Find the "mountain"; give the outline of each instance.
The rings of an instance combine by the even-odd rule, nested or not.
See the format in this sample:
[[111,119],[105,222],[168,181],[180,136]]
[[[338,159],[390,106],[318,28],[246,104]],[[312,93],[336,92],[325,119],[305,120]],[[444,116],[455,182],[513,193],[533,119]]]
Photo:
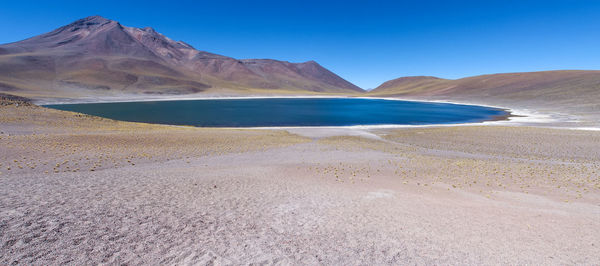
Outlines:
[[368,93],[372,96],[392,96],[408,98],[454,100],[493,104],[505,106],[540,107],[577,107],[581,112],[590,113],[600,113],[600,71],[566,70],[559,71],[548,71],[498,74],[484,75],[452,80],[433,77],[405,77],[388,81]]
[[408,77],[403,77],[387,81],[371,91],[371,93],[380,94],[388,94],[392,95],[397,94],[405,94],[416,93],[420,91],[426,90],[431,87],[435,88],[435,85],[441,85],[449,81],[444,79],[428,76],[410,76]]
[[14,43],[0,45],[0,91],[16,94],[45,97],[57,96],[138,94],[180,94],[229,91],[246,92],[347,93],[362,92],[363,90],[326,69],[314,61],[295,63],[266,59],[245,59],[241,60],[198,50],[185,42],[172,40],[150,28],[140,28],[126,27],[115,21],[98,16],[93,16],[79,20],[50,32]]

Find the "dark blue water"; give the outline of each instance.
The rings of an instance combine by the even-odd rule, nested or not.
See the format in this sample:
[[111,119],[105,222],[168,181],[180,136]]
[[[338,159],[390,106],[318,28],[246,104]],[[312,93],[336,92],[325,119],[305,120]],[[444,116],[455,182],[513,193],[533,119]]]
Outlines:
[[364,125],[418,125],[475,122],[488,120],[507,114],[503,110],[479,106],[373,99],[347,98],[270,98],[266,99],[237,99],[191,100],[141,102],[47,105],[46,107],[69,111],[73,111],[117,120],[178,125],[189,125],[207,127],[256,127],[279,126],[341,126]]

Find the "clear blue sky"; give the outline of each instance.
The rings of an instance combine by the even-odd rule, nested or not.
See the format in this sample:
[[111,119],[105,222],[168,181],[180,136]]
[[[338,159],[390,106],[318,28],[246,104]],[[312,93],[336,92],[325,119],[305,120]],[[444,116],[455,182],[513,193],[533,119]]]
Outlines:
[[0,43],[13,42],[49,31],[83,17],[97,14],[120,22],[124,25],[139,27],[150,26],[172,39],[185,41],[198,49],[238,58],[269,58],[294,62],[314,60],[346,79],[366,89],[375,87],[387,80],[403,76],[418,75],[429,75],[447,78],[454,78],[491,73],[561,69],[600,69],[600,1],[577,0],[567,1],[510,1],[351,1],[258,1],[125,1],[29,1],[3,1],[0,7]]

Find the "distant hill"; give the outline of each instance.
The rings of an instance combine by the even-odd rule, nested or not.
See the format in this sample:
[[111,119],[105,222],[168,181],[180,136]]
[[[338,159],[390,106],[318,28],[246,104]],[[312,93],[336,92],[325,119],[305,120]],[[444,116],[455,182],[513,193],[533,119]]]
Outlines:
[[454,80],[442,79],[434,77],[405,77],[388,81],[368,93],[372,96],[392,96],[410,98],[457,100],[474,101],[480,103],[501,104],[507,106],[526,106],[530,104],[534,106],[549,106],[553,104],[560,105],[555,107],[565,107],[572,106],[587,112],[600,112],[600,71],[565,70],[561,71],[550,71],[515,73],[495,74],[470,77]]
[[296,92],[347,93],[362,92],[363,90],[312,61],[296,63],[266,59],[246,59],[242,60],[197,50],[185,42],[172,40],[150,28],[136,28],[123,26],[117,22],[98,16],[93,16],[79,20],[50,32],[18,42],[0,45],[0,91],[17,94],[37,96],[107,94],[133,93],[140,94],[184,94],[211,91],[229,90],[234,91],[289,91]]

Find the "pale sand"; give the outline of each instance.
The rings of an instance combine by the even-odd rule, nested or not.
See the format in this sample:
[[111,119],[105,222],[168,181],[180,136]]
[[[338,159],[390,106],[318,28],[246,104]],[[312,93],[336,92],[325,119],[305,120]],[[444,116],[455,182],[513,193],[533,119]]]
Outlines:
[[0,108],[0,264],[123,264],[347,264],[600,264],[600,132],[594,131],[497,126],[441,127],[361,130],[353,136],[346,136],[344,129],[291,131],[305,136],[291,134],[283,130],[202,129],[119,122],[40,108],[6,106]]

